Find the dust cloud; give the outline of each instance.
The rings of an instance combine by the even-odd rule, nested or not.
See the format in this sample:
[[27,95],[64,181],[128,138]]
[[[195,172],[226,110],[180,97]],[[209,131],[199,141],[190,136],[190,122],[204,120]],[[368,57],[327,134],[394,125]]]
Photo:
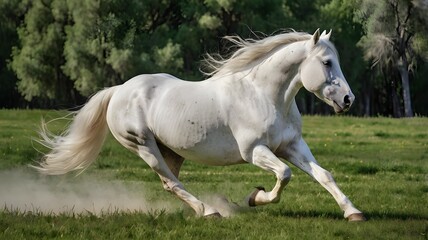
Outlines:
[[34,172],[25,170],[0,171],[0,211],[3,210],[25,212],[33,212],[51,214],[90,214],[99,215],[120,212],[154,212],[158,210],[169,212],[178,210],[179,205],[173,203],[172,198],[170,202],[153,200],[149,202],[144,198],[144,187],[137,183],[116,181],[109,181],[89,176],[68,177],[48,176],[42,176]]
[[242,206],[242,203],[239,204],[234,202],[229,201],[226,197],[220,194],[207,194],[203,196],[202,195],[201,200],[205,202],[216,209],[220,213],[222,217],[232,217],[242,212],[248,211],[251,210],[247,207]]
[[[177,198],[171,195],[169,200],[158,200],[149,189],[145,189],[143,184],[135,182],[112,181],[95,177],[85,173],[77,177],[71,175],[63,176],[48,176],[40,175],[34,171],[20,169],[14,170],[0,171],[0,211],[17,211],[23,213],[33,212],[45,214],[91,214],[99,216],[106,214],[121,212],[134,212],[153,213],[157,211],[172,212],[178,211],[184,204]],[[248,208],[239,206],[235,203],[229,201],[222,195],[204,193],[200,199],[218,210],[223,217],[230,217],[235,215],[240,212],[248,210]],[[145,196],[145,192],[152,195],[150,202]],[[163,188],[160,184],[158,188]]]

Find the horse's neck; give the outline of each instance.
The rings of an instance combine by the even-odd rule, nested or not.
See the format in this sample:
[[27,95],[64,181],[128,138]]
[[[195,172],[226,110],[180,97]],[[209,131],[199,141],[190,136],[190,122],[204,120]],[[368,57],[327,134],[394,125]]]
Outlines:
[[272,101],[278,106],[284,108],[287,113],[294,98],[302,85],[299,74],[299,67],[306,56],[306,52],[304,48],[304,42],[298,42],[284,47],[267,57],[249,71],[248,75],[254,84],[265,93],[266,96],[270,96]]

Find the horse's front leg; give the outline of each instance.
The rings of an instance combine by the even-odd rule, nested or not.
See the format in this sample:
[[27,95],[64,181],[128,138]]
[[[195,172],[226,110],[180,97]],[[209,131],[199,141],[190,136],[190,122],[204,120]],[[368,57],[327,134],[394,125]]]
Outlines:
[[355,208],[352,203],[342,192],[338,187],[331,174],[331,173],[319,166],[316,160],[312,154],[308,146],[304,140],[301,137],[300,140],[293,144],[289,145],[283,149],[280,150],[278,154],[285,158],[294,165],[305,172],[311,176],[317,181],[333,196],[340,207],[344,212],[344,217],[351,221],[364,221],[365,218],[361,211]]
[[276,184],[272,190],[267,193],[263,187],[259,187],[243,201],[250,206],[264,205],[270,203],[277,203],[280,199],[280,195],[282,191],[289,181],[291,177],[291,171],[289,167],[273,154],[271,150],[267,147],[263,145],[259,145],[253,149],[251,163],[265,170],[273,172],[276,176],[277,180]]

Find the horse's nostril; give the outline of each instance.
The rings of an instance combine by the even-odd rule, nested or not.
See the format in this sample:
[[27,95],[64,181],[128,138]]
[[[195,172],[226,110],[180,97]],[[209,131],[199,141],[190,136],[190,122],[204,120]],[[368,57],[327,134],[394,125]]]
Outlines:
[[350,96],[348,95],[347,94],[344,98],[344,102],[346,106],[350,106],[351,102],[350,100]]

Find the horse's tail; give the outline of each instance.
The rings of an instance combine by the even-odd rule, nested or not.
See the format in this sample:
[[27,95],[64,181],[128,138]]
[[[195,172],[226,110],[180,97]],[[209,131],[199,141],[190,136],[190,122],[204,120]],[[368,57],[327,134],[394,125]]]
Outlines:
[[84,171],[89,165],[95,161],[100,151],[108,132],[108,127],[106,119],[107,108],[111,98],[117,87],[112,87],[96,93],[75,115],[69,127],[65,130],[63,134],[56,136],[50,133],[46,128],[46,125],[43,121],[40,133],[42,140],[38,141],[49,148],[50,152],[43,156],[38,166],[32,166],[42,173],[50,175],[58,175],[67,173],[74,170],[79,170]]

